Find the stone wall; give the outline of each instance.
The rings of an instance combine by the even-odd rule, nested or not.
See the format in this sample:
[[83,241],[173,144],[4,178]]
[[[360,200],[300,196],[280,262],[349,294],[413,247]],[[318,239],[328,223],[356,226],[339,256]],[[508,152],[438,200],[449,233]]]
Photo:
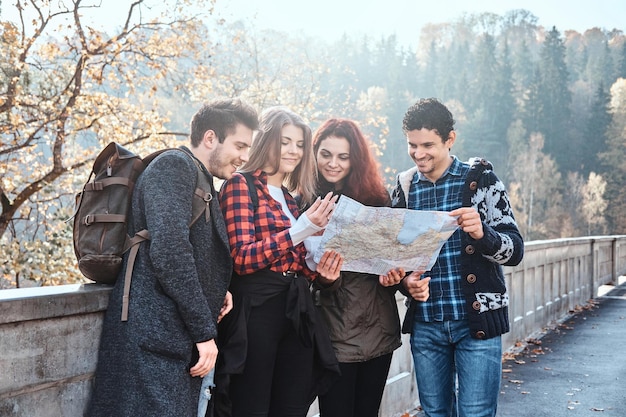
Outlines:
[[[95,368],[101,323],[110,291],[109,287],[92,284],[0,291],[0,416],[75,417],[82,416],[89,394]],[[511,332],[503,337],[503,348],[508,349],[518,341],[538,333],[549,324],[564,318],[576,305],[583,305],[591,298],[595,297],[600,286],[616,281],[618,276],[626,274],[626,235],[531,242],[527,243],[524,261],[516,268],[505,268],[510,297]],[[403,346],[395,352],[381,409],[381,417],[395,417],[414,408],[418,403],[408,339],[405,334]],[[397,299],[402,318],[404,314],[403,297],[398,294]],[[315,403],[309,412],[309,416],[316,416],[317,408]]]

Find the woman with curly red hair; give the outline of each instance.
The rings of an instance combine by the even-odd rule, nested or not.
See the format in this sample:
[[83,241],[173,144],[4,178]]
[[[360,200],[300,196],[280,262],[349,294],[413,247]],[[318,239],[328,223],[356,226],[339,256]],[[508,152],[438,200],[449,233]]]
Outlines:
[[[399,268],[383,276],[347,271],[342,271],[338,280],[328,287],[319,282],[313,282],[314,298],[328,328],[333,348],[337,357],[342,375],[324,395],[319,396],[320,413],[322,417],[377,417],[393,353],[401,344],[399,319],[395,296],[396,284],[405,274]],[[368,206],[390,206],[391,200],[367,141],[357,124],[352,120],[332,118],[326,121],[314,132],[313,145],[318,171],[318,195],[325,195],[329,192],[346,196]]]

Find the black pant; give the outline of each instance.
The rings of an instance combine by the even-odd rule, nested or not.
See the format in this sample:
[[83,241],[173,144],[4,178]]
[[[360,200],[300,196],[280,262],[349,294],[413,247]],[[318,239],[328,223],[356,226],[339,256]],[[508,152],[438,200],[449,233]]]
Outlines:
[[392,358],[392,353],[385,355],[364,362],[348,363],[340,363],[341,377],[335,382],[327,393],[319,397],[320,417],[377,417]]
[[282,294],[271,298],[260,306],[251,308],[248,324],[248,346],[244,372],[240,375],[233,375],[230,387],[230,395],[233,406],[233,417],[259,417],[263,416],[280,417],[305,417],[309,408],[313,377],[313,348],[304,346],[297,335],[291,322],[285,317],[286,297]]

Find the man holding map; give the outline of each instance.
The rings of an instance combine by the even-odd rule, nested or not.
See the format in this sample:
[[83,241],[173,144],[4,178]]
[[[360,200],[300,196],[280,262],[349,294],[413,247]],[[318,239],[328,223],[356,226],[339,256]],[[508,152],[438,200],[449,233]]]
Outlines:
[[430,298],[420,303],[411,297],[419,286],[420,278],[413,274],[401,281],[401,290],[411,300],[402,329],[404,333],[411,333],[411,345],[421,406],[427,417],[447,417],[453,415],[495,416],[501,377],[501,334],[509,332],[508,297],[501,265],[516,265],[522,261],[524,246],[503,183],[496,177],[489,162],[477,159],[465,164],[449,153],[456,139],[452,114],[436,99],[422,99],[408,109],[403,121],[403,130],[407,138],[408,153],[417,166],[398,175],[391,206],[422,211],[443,211],[454,217],[458,226],[440,250],[434,264],[423,276],[430,277]]

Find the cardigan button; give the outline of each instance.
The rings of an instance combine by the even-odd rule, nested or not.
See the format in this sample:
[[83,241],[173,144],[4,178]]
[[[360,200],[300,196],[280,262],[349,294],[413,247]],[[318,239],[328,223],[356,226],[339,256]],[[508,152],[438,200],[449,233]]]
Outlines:
[[484,339],[486,335],[486,333],[484,331],[480,330],[481,331],[477,331],[475,335],[476,337],[476,338],[480,339]]
[[475,191],[477,188],[477,183],[476,181],[472,181],[471,183],[470,181],[469,188],[471,191]]
[[465,248],[465,253],[471,255],[475,253],[475,247],[474,249],[473,245],[467,245]]
[[468,274],[466,278],[467,282],[471,284],[475,283],[477,278],[475,274]]
[[481,307],[481,303],[478,301],[474,301],[472,304],[472,308],[477,311],[480,311]]

